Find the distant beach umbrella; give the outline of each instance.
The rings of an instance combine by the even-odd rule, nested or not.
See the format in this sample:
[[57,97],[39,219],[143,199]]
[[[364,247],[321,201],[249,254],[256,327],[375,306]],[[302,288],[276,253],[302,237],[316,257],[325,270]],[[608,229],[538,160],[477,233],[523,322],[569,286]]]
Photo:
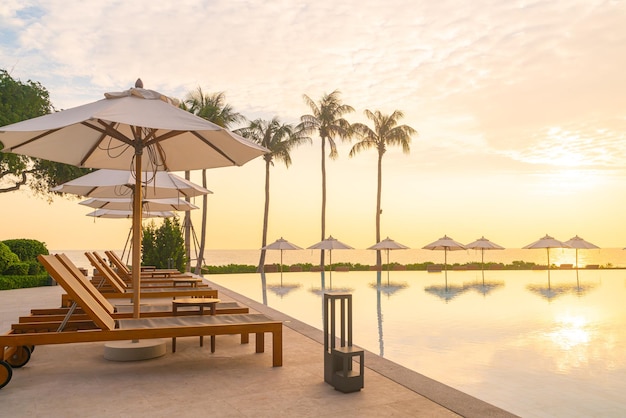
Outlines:
[[281,287],[282,285],[283,263],[283,251],[288,250],[302,250],[302,248],[296,245],[289,242],[281,237],[277,240],[272,243],[261,248],[263,250],[280,250],[280,263],[281,283]]
[[571,248],[575,248],[576,254],[576,267],[578,270],[578,249],[599,249],[599,247],[591,243],[576,235],[576,236],[564,242]]
[[483,236],[482,237],[466,245],[466,248],[470,249],[481,250],[481,266],[483,281],[484,283],[484,250],[504,250],[504,247],[501,246],[492,242]]
[[[319,249],[323,251],[328,250],[329,251],[330,271],[331,289],[332,287],[332,250],[341,249],[354,249],[354,248],[330,236],[328,238],[310,246],[306,249]],[[322,273],[324,270],[324,265],[322,265]]]
[[454,240],[446,235],[443,237],[423,247],[423,249],[436,250],[444,250],[444,269],[445,273],[446,287],[447,287],[447,251],[467,250],[466,246]]
[[383,240],[378,243],[367,248],[373,250],[386,250],[387,262],[387,280],[389,286],[389,272],[390,268],[389,259],[389,251],[391,250],[408,249],[409,247],[399,243],[387,237],[387,238]]
[[549,252],[550,248],[572,248],[566,243],[558,240],[546,234],[544,237],[528,245],[523,247],[523,249],[534,249],[545,248],[547,252],[548,268],[548,284],[550,287],[550,254]]

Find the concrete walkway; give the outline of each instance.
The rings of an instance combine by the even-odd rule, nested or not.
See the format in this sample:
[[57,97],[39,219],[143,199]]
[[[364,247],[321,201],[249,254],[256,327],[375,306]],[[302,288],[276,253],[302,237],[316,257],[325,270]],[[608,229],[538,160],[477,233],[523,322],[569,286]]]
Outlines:
[[[254,344],[240,345],[238,336],[217,336],[217,351],[212,355],[207,345],[199,347],[198,338],[178,338],[176,353],[171,354],[171,342],[167,341],[168,353],[160,358],[137,362],[111,362],[103,358],[103,343],[37,346],[29,363],[14,371],[12,381],[0,391],[0,416],[61,417],[184,417],[205,416],[228,417],[454,417],[513,417],[509,413],[381,358],[366,351],[365,389],[348,395],[336,391],[323,380],[323,337],[322,332],[271,309],[216,285],[223,301],[235,300],[284,323],[284,366],[276,368],[271,367],[271,349],[260,355],[254,352]],[[62,290],[60,286],[0,291],[0,332],[7,332],[20,315],[28,315],[30,308],[59,307]]]

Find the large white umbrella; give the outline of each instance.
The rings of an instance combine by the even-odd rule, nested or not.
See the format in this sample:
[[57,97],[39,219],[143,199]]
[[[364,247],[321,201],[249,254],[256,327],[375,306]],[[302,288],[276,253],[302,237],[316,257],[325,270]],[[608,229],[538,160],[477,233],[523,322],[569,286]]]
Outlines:
[[[267,149],[229,131],[177,107],[177,102],[155,91],[144,89],[140,79],[134,88],[118,93],[105,93],[105,98],[91,103],[6,126],[0,128],[0,141],[3,145],[2,151],[16,153],[82,167],[130,170],[135,174],[135,182],[133,212],[133,287],[139,289],[141,255],[140,250],[142,181],[143,172],[168,171],[180,171],[242,165],[254,158],[267,153]],[[133,292],[134,317],[139,318],[140,292]]]
[[272,243],[261,248],[263,250],[280,250],[280,263],[281,283],[281,287],[282,285],[283,261],[283,251],[288,250],[301,250],[302,248],[288,241],[281,237]]
[[[181,198],[169,198],[165,199],[142,199],[142,206],[144,213],[148,212],[163,211],[187,211],[197,209],[199,207]],[[82,205],[97,209],[105,209],[127,211],[132,211],[133,200],[129,196],[128,198],[91,198],[78,203]]]
[[[123,170],[100,169],[50,189],[52,191],[73,194],[94,198],[132,198],[136,180],[134,172]],[[212,193],[211,191],[173,173],[162,171],[155,172],[142,172],[142,199],[154,199],[188,197],[193,197]]]
[[546,234],[544,237],[534,242],[523,247],[523,249],[532,249],[545,248],[547,252],[548,270],[548,284],[550,288],[550,248],[572,248],[566,243],[558,240]]
[[444,266],[446,285],[447,289],[447,252],[450,251],[465,250],[466,248],[464,245],[454,240],[446,235],[443,237],[423,247],[423,249],[436,250],[444,250]]
[[373,250],[386,250],[387,262],[388,267],[387,272],[388,286],[389,284],[389,271],[390,267],[389,262],[389,254],[390,250],[408,249],[409,247],[405,245],[399,243],[388,237],[387,238],[367,248]]
[[576,269],[579,269],[578,262],[578,249],[598,249],[598,246],[585,240],[577,235],[576,236],[564,242],[571,248],[575,248],[576,258]]
[[[354,248],[330,236],[328,238],[321,241],[306,248],[309,249],[319,249],[323,251],[328,249],[329,253],[330,271],[331,289],[332,287],[332,250],[341,249],[354,249]],[[324,270],[325,265],[322,265],[322,273]]]
[[484,250],[504,250],[504,247],[501,246],[492,242],[483,236],[482,237],[464,246],[469,249],[473,249],[477,250],[480,249],[481,253],[481,268],[482,272],[483,282],[484,284]]

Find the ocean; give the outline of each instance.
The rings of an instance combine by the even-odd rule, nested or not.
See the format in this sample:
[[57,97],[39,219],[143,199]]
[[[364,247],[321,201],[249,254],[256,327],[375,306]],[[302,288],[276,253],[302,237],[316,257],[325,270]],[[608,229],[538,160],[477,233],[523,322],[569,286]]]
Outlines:
[[[447,251],[447,255],[442,251],[435,251],[419,249],[389,251],[389,261],[401,264],[422,263],[429,261],[438,264],[443,264],[445,256],[449,265],[457,263],[481,262],[481,252],[476,250]],[[626,250],[619,248],[602,248],[604,249],[578,250],[578,264],[581,268],[587,265],[598,265],[607,267],[626,268]],[[506,249],[498,250],[484,251],[484,258],[485,264],[490,262],[510,264],[514,261],[533,262],[537,264],[547,264],[548,255],[546,249]],[[260,250],[220,250],[212,249],[205,252],[205,264],[217,266],[235,264],[258,265]],[[376,260],[376,252],[371,250],[354,249],[356,250],[334,250],[331,254],[327,251],[325,259],[326,264],[332,263],[345,262],[374,265]],[[283,252],[282,256],[283,264],[287,265],[303,263],[319,264],[320,250],[292,250]],[[558,266],[562,264],[576,264],[576,251],[572,249],[550,249],[549,254],[551,264]],[[84,251],[96,251],[103,253],[103,249],[97,250],[50,250],[51,253],[65,253],[80,267],[92,269],[84,255]],[[279,263],[281,258],[280,251],[272,251],[268,250],[266,254],[266,264]],[[383,252],[383,262],[386,263],[387,254]],[[122,250],[115,250],[118,254],[122,255]],[[125,260],[128,254],[124,254]]]

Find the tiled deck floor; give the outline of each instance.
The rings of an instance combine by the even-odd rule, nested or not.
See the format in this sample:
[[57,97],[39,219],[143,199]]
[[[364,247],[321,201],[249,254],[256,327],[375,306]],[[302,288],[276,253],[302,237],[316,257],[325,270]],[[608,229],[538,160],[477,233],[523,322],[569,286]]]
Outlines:
[[[219,288],[221,300],[238,300],[255,310],[286,322],[283,335],[284,353],[283,367],[271,368],[271,349],[262,354],[254,354],[254,344],[240,345],[238,336],[217,336],[217,351],[212,355],[207,344],[201,349],[196,338],[178,338],[177,353],[172,354],[169,340],[167,355],[156,359],[137,362],[111,362],[103,358],[103,343],[38,346],[28,364],[20,369],[15,369],[12,381],[0,391],[0,416],[61,417],[185,417],[202,416],[229,417],[451,417],[459,415],[481,417],[512,416],[506,412],[440,384],[370,353],[366,353],[365,388],[358,393],[344,394],[336,391],[323,381],[323,349],[321,332],[225,289]],[[59,306],[62,289],[58,286],[40,288],[0,291],[0,327],[5,333],[19,316],[28,314],[30,308]]]

